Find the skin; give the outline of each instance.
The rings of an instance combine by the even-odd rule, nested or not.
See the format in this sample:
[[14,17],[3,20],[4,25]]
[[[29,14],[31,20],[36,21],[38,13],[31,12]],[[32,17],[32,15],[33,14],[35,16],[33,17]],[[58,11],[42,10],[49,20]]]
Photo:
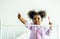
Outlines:
[[35,25],[40,25],[42,21],[40,20],[42,20],[40,15],[34,15],[33,19],[32,20]]
[[[42,21],[41,16],[39,15],[34,15],[34,16],[32,20],[35,25],[40,25]],[[22,16],[21,18],[21,14],[18,14],[18,18],[24,25],[26,21]],[[52,24],[49,20],[50,29],[52,30]],[[19,11],[18,13],[20,13]]]
[[20,14],[18,14],[18,18],[24,25],[26,21],[26,20],[20,16],[22,15]]

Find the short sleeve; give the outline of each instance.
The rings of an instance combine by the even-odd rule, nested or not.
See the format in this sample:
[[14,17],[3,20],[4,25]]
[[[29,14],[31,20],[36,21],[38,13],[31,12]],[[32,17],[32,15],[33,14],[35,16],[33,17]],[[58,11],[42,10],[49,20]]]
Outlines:
[[32,28],[31,23],[27,21],[26,20],[25,25],[26,27],[31,30]]

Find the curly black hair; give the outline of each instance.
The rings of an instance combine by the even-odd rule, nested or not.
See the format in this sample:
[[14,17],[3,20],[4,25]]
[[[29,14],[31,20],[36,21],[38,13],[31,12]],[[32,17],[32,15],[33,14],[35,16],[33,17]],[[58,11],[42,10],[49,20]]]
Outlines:
[[40,18],[45,18],[46,16],[46,12],[42,10],[37,13],[42,17]]
[[28,14],[29,18],[33,19],[33,16],[36,15],[40,15],[42,19],[43,18],[46,17],[46,12],[41,10],[42,11],[35,12],[37,11],[32,10],[28,12]]

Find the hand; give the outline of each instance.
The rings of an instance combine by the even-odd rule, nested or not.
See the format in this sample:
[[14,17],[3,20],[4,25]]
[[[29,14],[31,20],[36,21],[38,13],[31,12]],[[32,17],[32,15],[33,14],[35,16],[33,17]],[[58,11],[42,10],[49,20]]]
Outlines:
[[49,24],[50,26],[51,31],[52,29],[52,22],[50,21],[50,17],[48,17]]
[[22,17],[21,16],[20,12],[18,12],[18,18],[24,25],[26,22],[26,20]]
[[49,21],[49,25],[52,25],[52,22]]
[[21,18],[21,13],[20,15],[18,11],[18,19]]
[[50,17],[48,16],[49,25],[52,25],[52,22],[50,21]]
[[52,31],[52,22],[49,21],[50,28]]

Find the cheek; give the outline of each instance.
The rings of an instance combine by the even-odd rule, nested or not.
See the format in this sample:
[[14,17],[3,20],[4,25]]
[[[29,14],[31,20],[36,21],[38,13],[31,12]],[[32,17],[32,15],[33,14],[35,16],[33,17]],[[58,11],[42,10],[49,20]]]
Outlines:
[[33,20],[32,19],[33,23],[37,23],[35,22],[37,21]]
[[39,21],[38,19],[38,23],[41,23],[42,22],[41,18]]
[[42,20],[38,20],[38,23],[42,22],[40,21]]
[[39,21],[42,21],[42,19],[43,18],[39,17]]
[[35,22],[35,20],[31,20],[34,22]]
[[39,21],[41,22],[43,20],[40,19]]

